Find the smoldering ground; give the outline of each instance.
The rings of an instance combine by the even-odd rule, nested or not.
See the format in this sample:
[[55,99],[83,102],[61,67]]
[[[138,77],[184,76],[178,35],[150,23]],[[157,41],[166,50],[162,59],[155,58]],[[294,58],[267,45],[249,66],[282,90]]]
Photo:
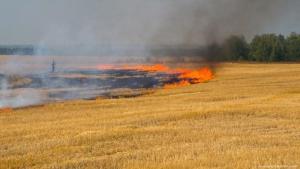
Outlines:
[[95,98],[99,96],[106,97],[133,97],[147,93],[146,89],[161,87],[166,83],[175,82],[179,80],[176,75],[159,72],[151,72],[125,69],[115,70],[107,70],[85,69],[83,70],[77,69],[75,70],[64,71],[52,73],[46,73],[24,74],[22,76],[12,75],[9,76],[0,74],[1,89],[0,98],[0,107],[20,107],[48,102],[59,101],[73,99],[88,99]]

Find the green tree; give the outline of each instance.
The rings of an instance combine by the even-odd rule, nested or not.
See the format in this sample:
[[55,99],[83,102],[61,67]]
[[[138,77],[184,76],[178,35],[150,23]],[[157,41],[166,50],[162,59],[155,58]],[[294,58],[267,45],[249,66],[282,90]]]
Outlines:
[[283,59],[285,51],[285,41],[283,36],[281,35],[278,36],[274,34],[262,34],[264,35],[256,36],[255,36],[250,45],[251,47],[250,55],[252,56],[254,60],[259,61],[279,61]]
[[296,60],[300,60],[300,35],[296,33],[291,33],[287,38],[286,43],[287,59],[288,60],[292,60],[290,61]]
[[286,47],[285,40],[284,36],[282,35],[278,35],[280,36],[276,36],[276,38],[272,40],[272,52],[271,52],[269,60],[272,61],[281,61],[285,60]]

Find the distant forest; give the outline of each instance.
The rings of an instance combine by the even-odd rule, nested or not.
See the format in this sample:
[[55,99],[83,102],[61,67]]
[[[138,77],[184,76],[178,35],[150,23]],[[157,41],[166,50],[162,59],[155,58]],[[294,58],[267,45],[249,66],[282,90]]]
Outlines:
[[209,60],[214,61],[246,61],[269,62],[292,61],[300,61],[300,34],[292,33],[290,35],[286,36],[274,34],[268,34],[256,35],[249,43],[243,35],[233,35],[224,40],[222,43],[212,43],[206,46],[199,47],[187,48],[180,46],[167,46],[155,48],[151,48],[146,52],[137,47],[125,48],[116,48],[104,46],[93,46],[93,51],[89,50],[92,48],[87,48],[80,46],[72,46],[52,49],[50,48],[43,48],[31,45],[0,46],[0,55],[33,55],[37,54],[42,55],[81,55],[79,56],[88,55],[100,56],[103,55],[107,56],[120,55],[128,56],[132,55],[141,56],[139,55],[148,56],[155,56],[159,57],[170,56],[175,56],[174,60],[182,58],[182,56],[205,57]]
[[28,45],[4,45],[0,46],[0,55],[34,55],[34,46]]
[[215,43],[207,46],[206,51],[207,56],[212,60],[219,61],[258,61],[265,62],[288,61],[300,61],[300,34],[295,33],[291,33],[290,35],[286,37],[282,35],[270,34],[264,34],[255,36],[249,44],[243,36],[231,36],[224,41],[223,43],[219,44]]

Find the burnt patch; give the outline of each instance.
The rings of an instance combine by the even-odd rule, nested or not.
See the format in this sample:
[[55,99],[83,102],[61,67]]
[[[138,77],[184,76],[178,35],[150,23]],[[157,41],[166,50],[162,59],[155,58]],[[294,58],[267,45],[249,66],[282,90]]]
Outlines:
[[[81,99],[85,99],[92,100],[96,98],[125,98],[136,97],[148,94],[151,89],[160,88],[165,84],[179,81],[175,74],[170,74],[166,73],[129,70],[68,70],[70,71],[65,71],[53,73],[43,73],[20,75],[0,75],[1,82],[5,82],[6,84],[5,90],[1,91],[0,96],[2,97],[9,97],[9,103],[8,101],[1,103],[5,106],[14,107],[23,107],[23,105],[29,106],[32,105],[66,100]],[[40,100],[31,101],[28,95],[35,95]],[[22,93],[28,94],[22,97]]]

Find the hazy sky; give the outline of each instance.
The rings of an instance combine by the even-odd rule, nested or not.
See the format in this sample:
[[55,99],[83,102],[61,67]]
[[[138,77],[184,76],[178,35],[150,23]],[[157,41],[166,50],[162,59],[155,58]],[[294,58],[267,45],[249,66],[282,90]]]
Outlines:
[[[242,33],[248,35],[264,32],[268,32],[285,33],[294,31],[300,32],[300,0],[236,0],[0,0],[0,44],[42,44],[51,45],[82,44],[86,45],[95,44],[142,45],[164,44],[168,45],[181,44],[203,44],[211,38],[219,38],[232,33]],[[260,15],[263,20],[257,21]]]

